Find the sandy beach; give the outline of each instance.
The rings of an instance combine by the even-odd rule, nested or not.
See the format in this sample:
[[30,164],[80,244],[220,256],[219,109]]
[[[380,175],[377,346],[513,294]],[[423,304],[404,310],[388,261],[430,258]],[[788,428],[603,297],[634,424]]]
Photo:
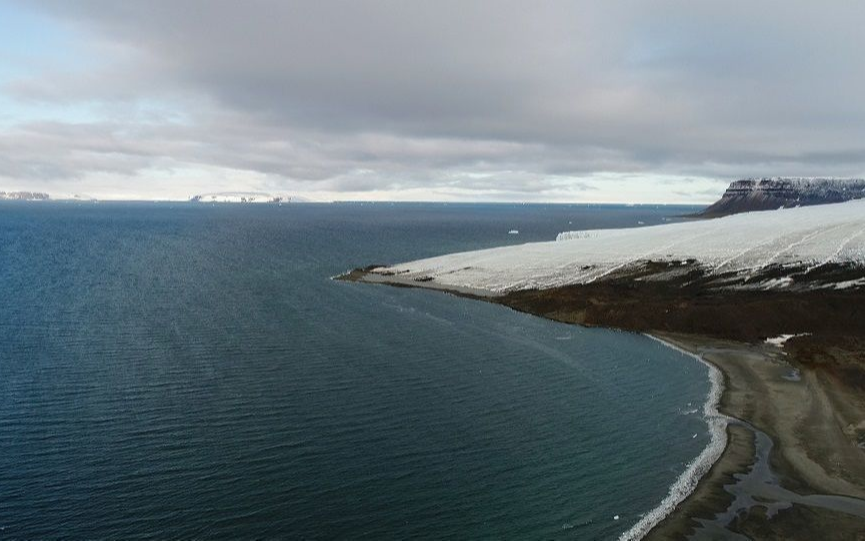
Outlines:
[[[865,412],[847,392],[816,371],[798,369],[788,362],[780,349],[770,345],[752,345],[689,335],[662,334],[661,338],[699,356],[719,368],[726,376],[719,411],[748,424],[731,423],[728,429],[728,447],[691,496],[653,530],[645,539],[718,539],[741,533],[751,539],[863,539],[865,523],[865,458],[862,451],[844,430],[851,420]],[[769,474],[743,483],[741,478],[756,468],[756,434],[752,427],[770,437],[774,447],[768,455]],[[840,403],[846,404],[844,409],[835,406]]]

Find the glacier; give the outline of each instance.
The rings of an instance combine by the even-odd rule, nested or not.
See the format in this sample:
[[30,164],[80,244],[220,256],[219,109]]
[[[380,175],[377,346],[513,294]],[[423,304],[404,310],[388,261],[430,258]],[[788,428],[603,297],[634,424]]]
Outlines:
[[[562,232],[555,240],[451,254],[372,269],[369,274],[373,281],[407,284],[493,296],[523,289],[543,289],[596,282],[648,261],[698,265],[707,275],[757,274],[769,268],[796,266],[809,272],[828,264],[865,265],[865,199],[841,203],[746,213],[708,220],[699,220],[646,227]],[[784,287],[790,280],[776,280],[766,287]]]

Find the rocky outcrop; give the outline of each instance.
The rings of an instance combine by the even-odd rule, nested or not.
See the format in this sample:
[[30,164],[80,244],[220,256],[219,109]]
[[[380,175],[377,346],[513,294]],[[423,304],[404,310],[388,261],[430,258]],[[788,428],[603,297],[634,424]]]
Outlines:
[[865,179],[801,178],[754,178],[739,180],[732,182],[720,200],[705,209],[699,216],[704,217],[715,217],[746,212],[843,202],[854,199],[865,198]]

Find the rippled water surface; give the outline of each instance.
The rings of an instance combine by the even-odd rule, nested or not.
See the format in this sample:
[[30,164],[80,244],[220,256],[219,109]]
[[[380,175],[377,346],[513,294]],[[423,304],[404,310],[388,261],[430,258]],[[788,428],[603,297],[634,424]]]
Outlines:
[[492,305],[432,292],[336,282],[328,278],[355,265],[395,262],[462,250],[553,238],[561,230],[660,223],[683,208],[504,205],[374,205],[196,206],[189,204],[5,204],[0,205],[0,538],[172,538],[443,539],[613,539],[664,498],[670,484],[707,442],[706,427],[698,412],[708,390],[705,367],[642,336],[557,324]]

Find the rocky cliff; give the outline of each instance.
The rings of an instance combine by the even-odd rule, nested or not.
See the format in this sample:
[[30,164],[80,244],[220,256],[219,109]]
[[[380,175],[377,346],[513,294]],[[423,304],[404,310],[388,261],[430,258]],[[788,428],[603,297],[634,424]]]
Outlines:
[[854,199],[865,198],[865,179],[801,178],[779,178],[754,178],[739,180],[732,182],[720,200],[716,202],[699,214],[703,217],[715,217],[745,212],[842,202]]

